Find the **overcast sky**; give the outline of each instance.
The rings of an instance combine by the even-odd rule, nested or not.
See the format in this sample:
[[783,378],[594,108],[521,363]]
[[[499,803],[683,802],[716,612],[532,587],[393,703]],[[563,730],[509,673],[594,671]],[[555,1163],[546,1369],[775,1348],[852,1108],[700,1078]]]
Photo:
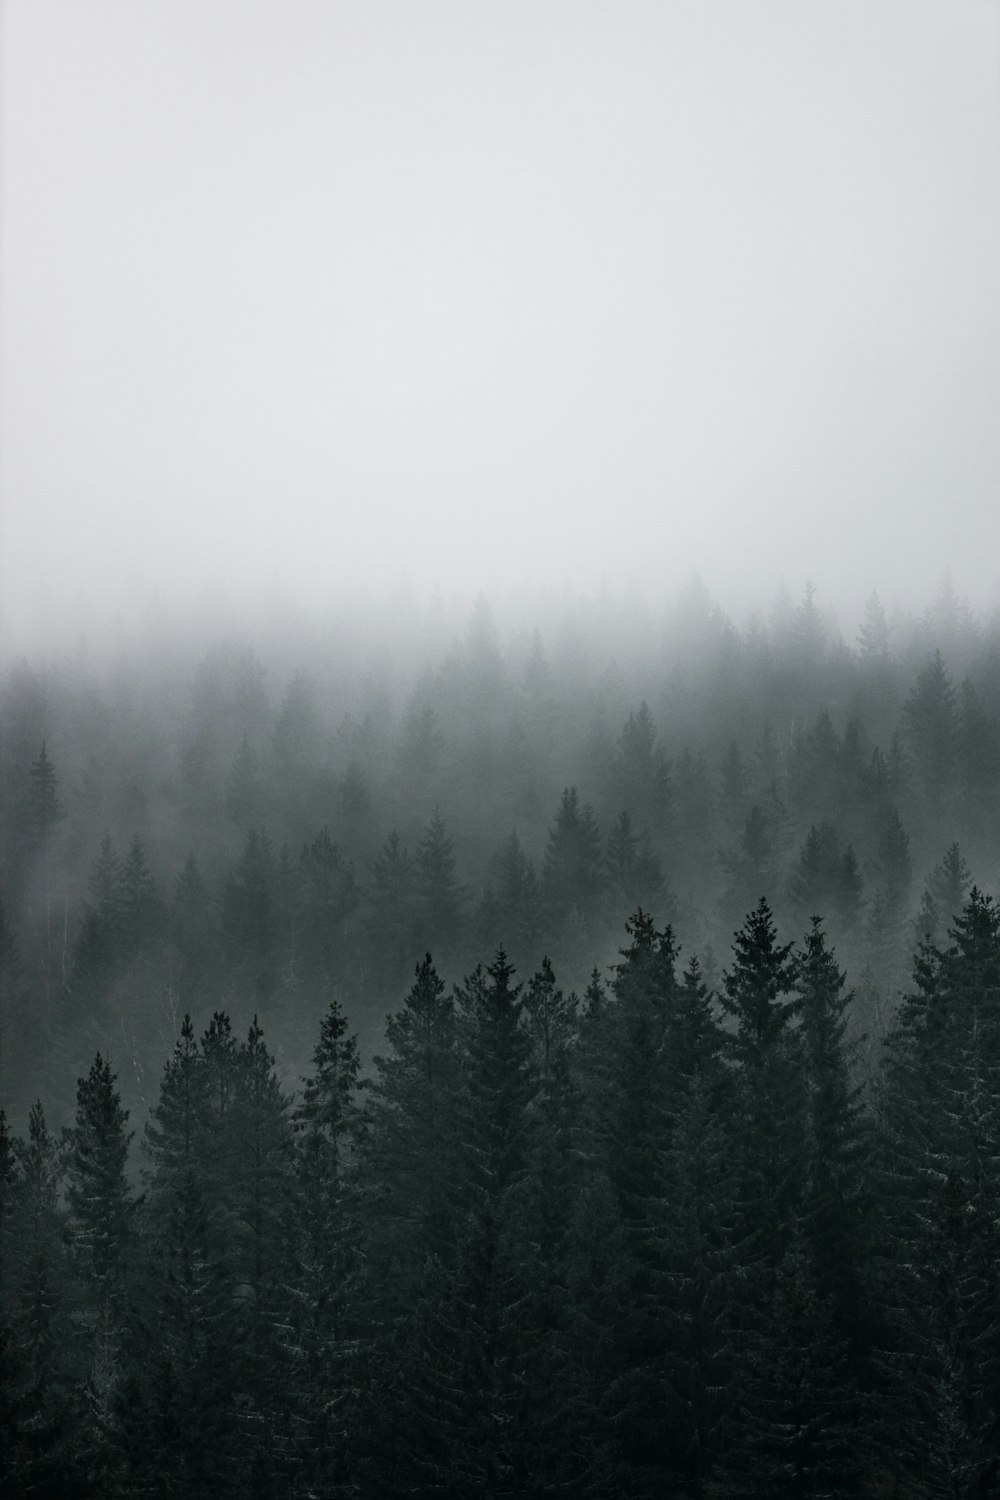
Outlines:
[[981,606],[1000,598],[1000,0],[784,0],[438,3],[325,0],[6,0],[2,13],[0,536],[4,632],[19,644],[42,615],[71,624],[84,599],[182,599],[211,583],[237,592],[276,581],[308,598],[364,584],[492,588],[509,580],[666,585],[696,568],[723,604],[769,594],[781,573],[797,595],[809,578],[827,603],[869,593],[924,603],[949,564],[958,588]]

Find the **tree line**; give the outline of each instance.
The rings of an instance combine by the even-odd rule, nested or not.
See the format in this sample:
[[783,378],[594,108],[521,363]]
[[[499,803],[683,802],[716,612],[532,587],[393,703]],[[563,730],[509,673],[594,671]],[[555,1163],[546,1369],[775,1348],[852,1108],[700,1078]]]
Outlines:
[[[622,922],[639,905],[667,921],[700,956],[710,980],[744,914],[763,892],[783,933],[796,933],[820,910],[856,993],[860,1026],[880,1040],[917,940],[941,937],[976,874],[985,889],[996,885],[1000,825],[1000,639],[946,589],[922,622],[894,626],[873,596],[853,652],[826,627],[812,597],[740,632],[699,594],[673,615],[669,636],[612,615],[599,643],[580,621],[545,645],[538,630],[502,645],[484,602],[450,652],[402,683],[385,662],[369,670],[301,641],[302,667],[272,701],[265,669],[250,646],[215,645],[190,675],[155,658],[105,679],[77,662],[11,670],[0,701],[0,1026],[0,1092],[20,1122],[40,1090],[63,1120],[74,1105],[66,1086],[98,1048],[117,1057],[128,1106],[148,1109],[159,1061],[184,1011],[223,1003],[242,1030],[255,1012],[281,1040],[281,1065],[294,1076],[308,1058],[312,1018],[331,979],[370,1052],[416,951],[430,948],[449,983],[502,944],[521,973],[547,951],[567,985],[583,990],[591,967],[613,963]],[[631,658],[607,658],[617,639]]]
[[185,1015],[143,1130],[134,1133],[108,1058],[99,1053],[78,1080],[72,1124],[56,1136],[36,1102],[23,1135],[0,1132],[0,1265],[2,1284],[0,1415],[5,1493],[62,1496],[463,1496],[912,1497],[984,1497],[1000,1483],[1000,911],[974,888],[938,942],[922,941],[874,1073],[865,1077],[847,1027],[853,997],[822,920],[813,917],[797,945],[782,941],[766,899],[744,918],[716,982],[641,907],[632,916],[608,983],[595,970],[582,994],[564,988],[549,960],[522,981],[504,948],[449,987],[426,954],[368,1070],[332,984],[306,1074],[293,1092],[283,1084],[259,1018],[239,1037],[222,1009],[201,1030]]

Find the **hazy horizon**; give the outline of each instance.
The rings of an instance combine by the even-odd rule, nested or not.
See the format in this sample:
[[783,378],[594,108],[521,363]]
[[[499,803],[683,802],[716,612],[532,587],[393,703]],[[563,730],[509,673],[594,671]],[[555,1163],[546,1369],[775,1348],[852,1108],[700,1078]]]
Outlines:
[[946,574],[980,612],[1000,604],[1000,10],[987,2],[823,5],[812,3],[503,6],[355,4],[36,3],[3,7],[0,288],[0,627],[5,655],[70,641],[86,622],[199,612],[212,597],[246,613],[282,596],[314,611],[361,598],[536,598],[548,591],[662,601],[696,574],[728,614],[766,611],[781,580],[797,600],[809,582],[848,632],[868,594],[913,610],[928,605]]

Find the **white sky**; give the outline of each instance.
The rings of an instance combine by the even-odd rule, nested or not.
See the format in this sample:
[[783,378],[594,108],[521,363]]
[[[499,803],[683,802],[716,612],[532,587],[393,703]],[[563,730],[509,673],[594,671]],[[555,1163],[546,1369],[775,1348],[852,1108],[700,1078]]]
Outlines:
[[489,587],[511,580],[667,584],[697,568],[718,597],[767,601],[780,573],[798,594],[810,578],[824,603],[869,593],[926,603],[948,564],[959,589],[980,605],[1000,598],[1000,0],[459,1],[367,0],[4,0],[0,185],[0,579],[4,630],[20,643],[47,617],[69,627],[87,599],[129,605],[153,592],[178,600],[212,580],[237,592],[276,580],[307,598],[356,586]]

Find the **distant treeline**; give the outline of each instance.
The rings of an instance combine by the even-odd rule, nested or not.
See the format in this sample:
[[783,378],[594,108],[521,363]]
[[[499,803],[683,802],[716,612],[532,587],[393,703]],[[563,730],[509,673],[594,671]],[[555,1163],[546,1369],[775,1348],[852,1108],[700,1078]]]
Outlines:
[[323,1012],[307,1076],[287,1093],[257,1020],[241,1040],[218,1008],[199,1032],[186,1015],[137,1141],[108,1060],[99,1054],[78,1081],[72,1124],[57,1138],[36,1103],[21,1137],[0,1124],[0,1477],[5,1495],[60,1497],[589,1496],[619,1500],[987,1497],[1000,1483],[1000,911],[975,889],[939,944],[922,943],[874,1075],[864,1079],[846,1026],[852,999],[819,917],[795,946],[781,942],[765,900],[744,919],[713,992],[696,957],[682,960],[673,933],[637,910],[607,985],[595,970],[582,997],[564,990],[548,960],[522,985],[503,949],[449,990],[427,955],[367,1072],[336,994]]
[[852,1026],[868,1035],[872,1066],[917,940],[940,937],[975,879],[982,891],[1000,888],[1000,618],[981,623],[947,583],[921,619],[889,616],[873,595],[855,644],[847,645],[824,620],[811,589],[739,630],[697,585],[659,614],[602,601],[552,617],[546,631],[515,628],[502,639],[485,599],[451,641],[438,612],[272,626],[260,639],[186,642],[181,632],[136,633],[113,662],[91,662],[83,645],[71,657],[9,670],[0,697],[0,1093],[19,1129],[40,1092],[60,1125],[73,1113],[72,1082],[98,1050],[114,1061],[126,1105],[144,1119],[182,1014],[225,1008],[242,1034],[254,1014],[277,1040],[280,1074],[288,1084],[306,1067],[317,1019],[334,991],[370,1056],[421,952],[430,950],[448,983],[490,957],[501,942],[520,973],[532,973],[546,953],[569,988],[614,962],[623,922],[640,904],[698,954],[710,986],[745,912],[764,894],[783,937],[800,932],[819,910],[857,996]]

